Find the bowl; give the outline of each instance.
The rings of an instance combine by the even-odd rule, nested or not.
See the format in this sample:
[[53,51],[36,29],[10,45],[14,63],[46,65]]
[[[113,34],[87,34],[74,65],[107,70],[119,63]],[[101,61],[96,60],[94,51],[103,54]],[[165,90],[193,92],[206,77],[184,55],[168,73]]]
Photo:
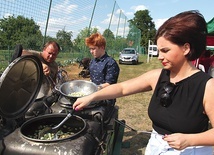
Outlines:
[[59,88],[60,93],[65,97],[71,101],[75,101],[77,98],[89,95],[97,91],[98,90],[98,86],[94,83],[89,81],[83,80],[71,80],[73,81],[68,81],[62,84]]

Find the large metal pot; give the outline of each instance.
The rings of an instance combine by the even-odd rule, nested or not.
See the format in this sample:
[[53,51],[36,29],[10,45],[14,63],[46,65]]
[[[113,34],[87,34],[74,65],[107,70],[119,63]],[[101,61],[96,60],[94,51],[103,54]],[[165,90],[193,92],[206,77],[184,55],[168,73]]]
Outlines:
[[[86,128],[86,124],[85,120],[78,116],[74,115],[63,124],[66,126],[66,128],[63,128],[63,125],[60,130],[64,130],[68,127],[72,129],[73,129],[73,134],[68,137],[64,138],[48,140],[42,140],[37,137],[38,133],[38,127],[44,126],[46,125],[50,126],[54,126],[58,124],[66,117],[66,114],[49,114],[47,115],[39,116],[34,118],[27,121],[21,126],[20,131],[22,136],[26,139],[37,142],[45,142],[45,143],[61,141],[66,139],[70,139],[75,138],[81,134]],[[67,131],[63,131],[65,132]]]
[[[98,86],[94,83],[89,81],[83,80],[72,80],[74,81],[69,81],[62,84],[59,88],[59,92],[65,97],[71,101],[72,103],[76,101],[76,99],[80,97],[89,95],[97,91],[98,90]],[[82,95],[80,96],[72,95],[76,93],[81,93]]]

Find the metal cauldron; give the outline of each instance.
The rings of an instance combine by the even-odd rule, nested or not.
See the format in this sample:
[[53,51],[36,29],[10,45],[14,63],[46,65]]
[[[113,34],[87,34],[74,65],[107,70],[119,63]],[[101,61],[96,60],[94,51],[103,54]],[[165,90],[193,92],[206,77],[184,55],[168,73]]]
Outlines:
[[[70,139],[75,138],[81,134],[86,128],[86,124],[85,120],[78,116],[74,115],[65,122],[64,125],[68,127],[73,129],[73,134],[68,137],[58,139],[46,140],[38,139],[38,137],[36,137],[38,133],[38,131],[37,131],[39,126],[51,125],[55,126],[56,125],[63,120],[66,116],[66,114],[50,114],[46,115],[40,116],[34,118],[27,121],[21,126],[20,131],[22,136],[26,139],[30,140],[30,141],[46,143],[61,141],[66,139]],[[65,130],[67,130],[62,127],[61,126],[61,130]],[[63,131],[65,132],[67,131]]]

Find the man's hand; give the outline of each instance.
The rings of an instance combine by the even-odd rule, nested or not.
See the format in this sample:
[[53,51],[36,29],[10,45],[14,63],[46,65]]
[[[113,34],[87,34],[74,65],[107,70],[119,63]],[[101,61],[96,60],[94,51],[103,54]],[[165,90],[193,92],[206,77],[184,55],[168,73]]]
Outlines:
[[50,74],[50,69],[48,65],[44,64],[42,64],[43,68],[43,71],[44,75],[49,76]]

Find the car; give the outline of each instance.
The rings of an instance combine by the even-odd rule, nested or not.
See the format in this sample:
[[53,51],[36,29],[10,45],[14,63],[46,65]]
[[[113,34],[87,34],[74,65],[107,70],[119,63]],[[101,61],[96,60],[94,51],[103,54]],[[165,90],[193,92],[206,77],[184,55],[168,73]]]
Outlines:
[[123,49],[120,53],[119,58],[119,64],[138,64],[139,60],[139,55],[137,51],[136,52],[135,48],[127,48]]
[[157,45],[149,45],[148,50],[148,54],[151,56],[158,57],[158,54]]

